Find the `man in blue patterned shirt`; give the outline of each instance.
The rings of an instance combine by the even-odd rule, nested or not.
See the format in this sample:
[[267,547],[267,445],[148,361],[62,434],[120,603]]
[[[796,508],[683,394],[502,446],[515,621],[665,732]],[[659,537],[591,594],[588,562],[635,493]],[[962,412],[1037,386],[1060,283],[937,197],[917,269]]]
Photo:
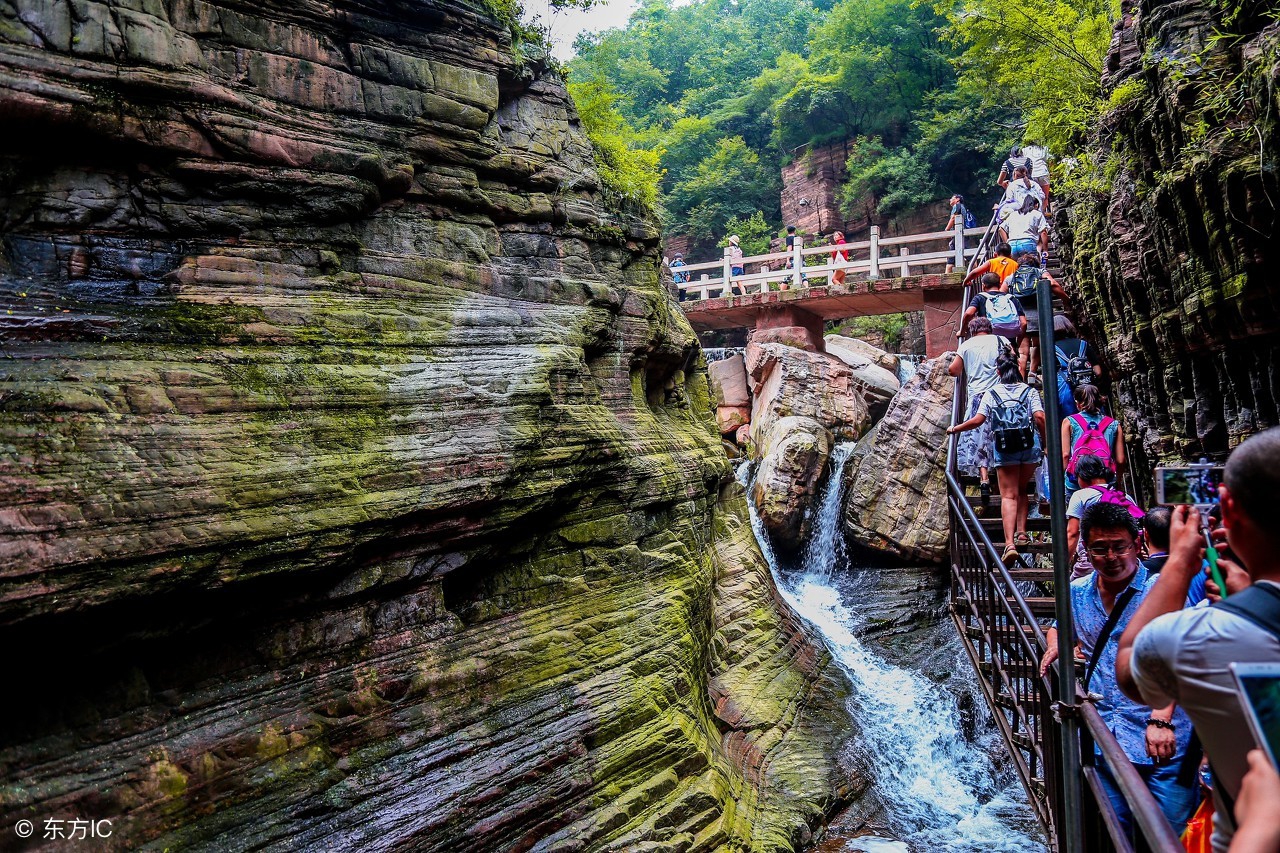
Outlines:
[[[1094,571],[1071,583],[1071,602],[1077,640],[1086,660],[1090,660],[1114,606],[1124,607],[1109,634],[1086,689],[1097,696],[1096,709],[1142,777],[1177,835],[1181,833],[1197,802],[1196,773],[1199,756],[1186,757],[1192,726],[1183,709],[1173,706],[1155,710],[1131,700],[1118,687],[1115,670],[1118,645],[1122,632],[1156,578],[1139,562],[1137,522],[1123,505],[1099,502],[1087,508],[1081,522],[1082,537]],[[1132,835],[1132,815],[1108,767],[1099,759],[1097,765],[1101,780],[1124,828]],[[1057,631],[1051,628],[1047,633],[1048,649],[1040,667],[1043,673],[1057,657]]]

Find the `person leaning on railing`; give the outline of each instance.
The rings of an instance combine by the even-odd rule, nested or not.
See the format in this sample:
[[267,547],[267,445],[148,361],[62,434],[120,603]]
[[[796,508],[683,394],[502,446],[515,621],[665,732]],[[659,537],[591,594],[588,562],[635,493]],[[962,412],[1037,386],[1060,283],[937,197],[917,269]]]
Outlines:
[[1170,525],[1170,554],[1157,580],[1121,637],[1117,670],[1118,683],[1128,696],[1158,704],[1176,700],[1193,720],[1213,770],[1215,807],[1213,846],[1216,853],[1225,853],[1234,834],[1233,801],[1239,796],[1247,767],[1247,753],[1255,746],[1228,667],[1233,662],[1280,663],[1280,523],[1276,507],[1280,489],[1280,427],[1274,427],[1246,439],[1229,457],[1220,494],[1223,529],[1214,533],[1222,547],[1218,565],[1224,570],[1230,597],[1214,606],[1182,610],[1182,603],[1196,574],[1201,572],[1205,549],[1198,510],[1183,506],[1174,509]]

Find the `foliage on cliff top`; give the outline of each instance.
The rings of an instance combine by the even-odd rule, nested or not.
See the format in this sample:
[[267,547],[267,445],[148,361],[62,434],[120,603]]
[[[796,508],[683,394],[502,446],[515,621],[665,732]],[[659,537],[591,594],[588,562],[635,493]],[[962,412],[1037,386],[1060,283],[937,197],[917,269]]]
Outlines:
[[1119,0],[959,0],[939,0],[934,7],[950,24],[948,39],[963,51],[958,58],[962,88],[985,91],[1015,107],[1026,123],[1025,140],[1039,142],[1060,156],[1076,154],[1108,104],[1102,81],[1102,63],[1110,43],[1112,26],[1119,14]]
[[583,127],[592,143],[598,170],[605,188],[622,199],[655,211],[658,201],[658,184],[662,174],[658,164],[662,150],[647,150],[635,146],[635,134],[615,107],[616,96],[605,81],[597,79],[580,82],[568,82],[568,89],[575,102]]
[[[710,250],[727,231],[729,219],[744,219],[757,211],[776,228],[781,226],[779,166],[795,156],[799,147],[846,139],[877,138],[884,151],[883,164],[862,163],[866,186],[892,187],[880,210],[888,216],[956,191],[972,193],[991,186],[997,149],[1005,147],[1014,115],[1008,105],[976,103],[975,91],[956,98],[955,46],[943,33],[947,19],[923,0],[698,0],[676,8],[671,0],[644,0],[625,28],[579,38],[570,68],[574,77],[606,79],[618,93],[617,109],[637,131],[637,144],[662,152],[662,189],[668,231],[688,234],[703,251]],[[726,143],[738,155],[726,163]],[[712,200],[709,190],[729,197]]]

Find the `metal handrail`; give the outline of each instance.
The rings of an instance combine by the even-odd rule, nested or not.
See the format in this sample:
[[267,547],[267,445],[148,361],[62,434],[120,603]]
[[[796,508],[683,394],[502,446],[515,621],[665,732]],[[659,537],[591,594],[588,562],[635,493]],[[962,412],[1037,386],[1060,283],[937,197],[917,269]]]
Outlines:
[[[1055,700],[1060,692],[1052,679],[1040,676],[1038,662],[1048,645],[1043,630],[965,495],[958,474],[958,433],[948,439],[945,470],[952,527],[952,586],[951,615],[967,653],[979,674],[979,683],[1036,813],[1055,849],[1132,851],[1100,780],[1094,754],[1095,744],[1128,804],[1149,851],[1173,853],[1182,849],[1150,792],[1099,715],[1084,697],[1069,663],[1071,654],[1059,660],[1076,700],[1065,706]],[[985,262],[997,231],[994,215],[966,272]],[[967,413],[964,376],[956,379],[951,423],[961,423]],[[1059,582],[1059,616],[1070,619],[1069,600],[1061,599],[1068,586]],[[1052,356],[1042,362],[1045,377],[1053,375],[1056,361]],[[975,285],[966,284],[962,304],[969,304]],[[1088,796],[1094,807],[1086,813],[1080,806],[1082,796]],[[1065,551],[1054,558],[1065,565]]]

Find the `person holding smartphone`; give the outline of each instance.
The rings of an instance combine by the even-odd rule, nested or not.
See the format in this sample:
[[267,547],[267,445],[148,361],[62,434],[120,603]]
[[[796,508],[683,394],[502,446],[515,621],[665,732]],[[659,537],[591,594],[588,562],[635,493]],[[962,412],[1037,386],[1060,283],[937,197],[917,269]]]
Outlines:
[[1170,522],[1170,557],[1121,637],[1117,663],[1117,682],[1127,695],[1156,707],[1175,701],[1191,717],[1213,769],[1215,806],[1214,851],[1226,853],[1236,829],[1232,817],[1247,769],[1247,754],[1255,745],[1229,666],[1235,662],[1280,663],[1280,518],[1276,510],[1280,487],[1280,426],[1247,438],[1229,457],[1219,497],[1226,543],[1234,559],[1218,559],[1229,579],[1241,570],[1234,563],[1242,563],[1252,584],[1212,606],[1182,610],[1191,581],[1201,570],[1205,547],[1199,510],[1188,506],[1175,506]]

